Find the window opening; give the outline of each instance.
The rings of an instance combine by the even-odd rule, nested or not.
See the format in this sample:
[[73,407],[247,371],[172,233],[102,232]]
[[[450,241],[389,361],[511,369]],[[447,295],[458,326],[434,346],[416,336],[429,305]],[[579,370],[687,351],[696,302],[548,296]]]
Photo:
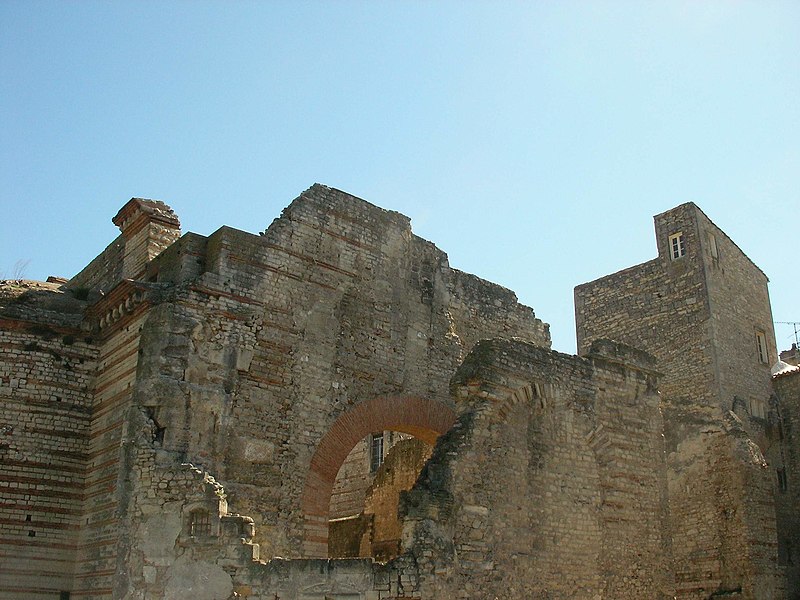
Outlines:
[[788,489],[788,483],[787,476],[785,468],[778,468],[777,471],[778,487],[781,492],[786,492]]
[[670,254],[673,261],[685,255],[685,248],[684,237],[681,231],[674,234],[669,237],[669,242]]
[[373,433],[371,437],[370,454],[370,472],[376,472],[383,462],[384,458],[384,438],[383,431],[379,433]]
[[756,334],[756,338],[758,353],[759,361],[764,364],[768,364],[768,355],[766,341],[766,337],[764,333],[759,330]]
[[713,259],[718,260],[719,258],[718,248],[716,238],[712,233],[708,233],[708,239],[709,243],[710,253]]
[[765,404],[762,400],[751,399],[750,404],[750,412],[752,416],[759,418],[766,418],[766,409]]
[[209,513],[204,510],[195,510],[190,513],[189,526],[189,534],[193,537],[210,535],[210,520]]

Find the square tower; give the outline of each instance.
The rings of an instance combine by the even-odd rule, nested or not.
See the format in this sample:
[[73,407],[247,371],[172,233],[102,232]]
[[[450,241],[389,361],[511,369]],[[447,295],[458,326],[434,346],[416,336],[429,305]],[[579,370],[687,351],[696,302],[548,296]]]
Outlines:
[[669,521],[677,599],[690,600],[728,594],[744,598],[781,598],[786,591],[786,571],[778,564],[775,465],[773,432],[780,416],[773,406],[770,367],[777,359],[766,275],[692,202],[654,216],[658,255],[655,259],[575,288],[578,352],[586,355],[594,339],[609,338],[645,350],[657,359],[656,369],[662,373],[661,399],[667,455]]
[[763,417],[771,391],[769,367],[777,357],[766,275],[742,252],[740,248],[693,203],[686,203],[654,217],[658,258],[576,287],[575,300],[578,352],[585,355],[593,341],[600,338],[614,339],[647,351],[658,359],[660,371],[664,374],[662,392],[665,400],[676,407],[713,414],[733,409],[735,402],[744,404],[751,413]]

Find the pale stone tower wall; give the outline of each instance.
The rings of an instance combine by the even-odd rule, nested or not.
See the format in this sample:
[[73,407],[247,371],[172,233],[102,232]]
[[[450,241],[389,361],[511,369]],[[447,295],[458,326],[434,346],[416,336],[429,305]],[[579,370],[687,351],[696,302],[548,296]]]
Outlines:
[[[594,338],[612,338],[643,349],[656,357],[659,371],[664,374],[661,387],[668,455],[672,536],[676,566],[677,593],[679,598],[699,598],[710,593],[744,590],[745,597],[766,598],[781,591],[782,577],[775,569],[774,544],[775,531],[774,484],[761,451],[752,441],[758,439],[750,424],[728,419],[728,413],[741,401],[749,413],[760,413],[755,427],[763,429],[771,393],[769,367],[776,355],[766,276],[742,252],[695,204],[687,203],[654,217],[659,258],[575,288],[575,301],[579,351],[583,353]],[[761,334],[766,356],[759,356],[757,334]],[[683,241],[672,243],[679,233]]]

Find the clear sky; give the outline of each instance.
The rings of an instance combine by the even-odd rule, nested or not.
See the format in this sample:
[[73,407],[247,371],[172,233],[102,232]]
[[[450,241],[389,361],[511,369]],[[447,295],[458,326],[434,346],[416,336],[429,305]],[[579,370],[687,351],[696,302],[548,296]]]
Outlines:
[[[185,230],[209,235],[223,224],[256,233],[264,229],[296,195],[317,181],[411,216],[414,231],[448,253],[451,265],[511,288],[550,325],[555,349],[574,353],[573,286],[655,257],[652,215],[693,200],[768,274],[775,321],[799,321],[798,234],[800,199],[800,2],[739,1],[355,2],[54,2],[3,0],[0,13],[0,275],[39,279],[73,275],[118,235],[110,217],[132,196],[162,199],[175,209]],[[788,348],[793,338],[791,326],[775,325],[779,348]]]

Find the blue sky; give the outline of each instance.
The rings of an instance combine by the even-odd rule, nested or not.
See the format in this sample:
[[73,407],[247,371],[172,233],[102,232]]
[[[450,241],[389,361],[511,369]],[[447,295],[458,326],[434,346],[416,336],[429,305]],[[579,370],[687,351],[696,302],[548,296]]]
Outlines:
[[[253,232],[264,230],[287,203],[316,181],[411,216],[414,230],[448,253],[451,265],[510,287],[550,325],[556,350],[574,352],[573,286],[655,257],[651,216],[686,201],[694,201],[769,275],[774,319],[800,322],[797,258],[800,175],[800,2],[673,1],[545,2],[48,2],[4,0],[0,14],[0,275],[13,276],[18,261],[26,261],[25,277],[72,276],[117,235],[110,218],[132,196],[162,199],[175,209],[185,230],[208,235],[223,224]],[[790,346],[792,327],[775,325],[779,348]]]

